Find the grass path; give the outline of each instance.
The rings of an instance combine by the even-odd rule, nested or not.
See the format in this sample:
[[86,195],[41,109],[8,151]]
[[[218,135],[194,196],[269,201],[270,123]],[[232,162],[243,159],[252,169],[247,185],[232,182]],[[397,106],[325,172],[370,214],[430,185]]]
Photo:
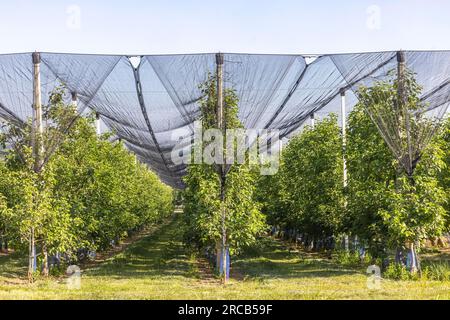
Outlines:
[[411,299],[415,298],[432,299],[450,299],[450,283],[422,281],[415,282],[382,280],[382,290],[368,290],[367,285],[367,277],[363,272],[338,266],[330,260],[317,255],[288,251],[280,241],[265,237],[255,249],[243,256],[233,259],[232,278],[225,288],[212,275],[205,261],[190,254],[182,245],[181,219],[175,219],[148,236],[130,245],[122,252],[102,263],[83,271],[80,290],[69,290],[64,279],[41,280],[31,285],[23,282],[17,277],[25,271],[23,260],[16,254],[0,257],[0,299]]

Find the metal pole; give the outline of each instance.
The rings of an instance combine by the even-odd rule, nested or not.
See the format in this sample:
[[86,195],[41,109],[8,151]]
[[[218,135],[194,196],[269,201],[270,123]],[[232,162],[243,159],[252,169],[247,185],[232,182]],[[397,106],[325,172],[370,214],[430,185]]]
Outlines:
[[77,106],[77,92],[71,92],[71,96],[72,104],[76,109]]
[[[42,167],[43,153],[43,136],[42,113],[41,94],[40,71],[40,63],[41,61],[39,52],[35,52],[32,54],[33,70],[33,99],[32,130],[32,135],[31,139],[34,162],[34,169],[35,173],[39,173]],[[32,273],[36,271],[37,262],[36,253],[34,227],[30,227],[29,264],[28,276],[30,281],[32,281],[33,277]]]
[[344,188],[347,187],[347,169],[345,153],[346,153],[346,95],[345,90],[343,87],[340,91],[341,99],[341,115],[342,135],[343,157],[343,184]]
[[97,135],[101,135],[101,128],[100,115],[97,111],[96,115],[96,119],[95,121],[96,127],[96,131]]
[[32,136],[33,147],[35,159],[34,165],[35,171],[38,172],[40,171],[42,163],[43,145],[42,137],[43,133],[42,116],[41,92],[40,73],[40,61],[41,63],[40,55],[37,51],[32,54],[33,66],[33,111]]
[[[397,51],[397,88],[398,110],[401,117],[399,123],[404,122],[405,127],[404,128],[406,134],[407,150],[406,149],[407,154],[403,156],[402,162],[404,166],[407,165],[407,173],[410,183],[414,184],[413,174],[415,169],[413,163],[415,155],[413,153],[412,149],[411,132],[410,113],[408,103],[407,80],[405,76],[406,74],[406,59],[404,51]],[[411,241],[409,245],[409,254],[411,263],[410,268],[410,273],[420,272],[420,266],[417,259],[417,254],[414,241]],[[399,136],[403,139],[403,135]],[[401,129],[400,130],[401,135]]]
[[223,130],[224,130],[223,123],[223,118],[224,114],[223,113],[223,64],[224,60],[223,55],[222,53],[218,53],[216,54],[217,80],[217,121],[218,129]]
[[[221,206],[222,206],[221,211],[222,237],[221,248],[221,267],[224,285],[227,280],[227,245],[226,222],[225,194],[226,178],[226,165],[223,160],[220,170],[221,180],[221,190],[220,194]],[[223,71],[224,57],[222,53],[216,53],[216,63],[217,71],[216,69],[217,85],[217,123],[218,129],[222,130],[225,134],[226,126],[224,114],[223,95]]]
[[312,128],[316,127],[315,126],[315,115],[313,112],[310,116],[310,123]]
[[406,74],[406,62],[405,53],[402,51],[397,51],[397,80],[398,110],[401,117],[400,122],[401,124],[404,120],[406,134],[407,144],[407,159],[401,159],[404,161],[408,161],[407,173],[409,178],[412,179],[413,169],[413,158],[410,131],[410,119],[408,107],[408,99],[406,89],[405,72]]
[[[346,156],[345,158],[346,150],[346,92],[345,88],[340,89],[341,103],[341,115],[342,137],[342,148],[343,154],[342,152],[343,160],[343,188],[345,189],[347,186],[347,175]],[[346,235],[344,235],[344,246],[346,251],[350,250],[349,249],[349,237],[346,233]],[[345,202],[344,200],[344,206],[346,209],[347,204],[346,200]]]

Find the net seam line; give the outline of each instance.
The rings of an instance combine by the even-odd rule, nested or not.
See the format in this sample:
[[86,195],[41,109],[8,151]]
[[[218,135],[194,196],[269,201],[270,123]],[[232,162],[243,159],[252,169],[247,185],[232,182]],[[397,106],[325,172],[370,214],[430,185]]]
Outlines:
[[309,66],[308,64],[305,64],[305,67],[291,89],[288,94],[283,101],[283,103],[279,106],[274,114],[264,127],[264,129],[266,129],[273,123],[289,101],[295,92],[300,83],[304,76]]
[[[90,108],[92,110],[97,112],[97,110],[93,110],[93,108],[89,106],[91,102],[97,94],[107,79],[116,67],[121,60],[122,60],[123,56],[113,56],[118,58],[117,60],[110,69],[101,80],[99,84],[94,90],[94,91],[87,101],[85,101],[83,108],[80,113],[81,114],[86,108]],[[42,61],[49,69],[54,75],[55,77],[63,83],[67,83],[67,81],[64,81],[46,61],[45,58],[45,54],[42,60]]]
[[[266,100],[266,102],[261,109],[260,114],[262,114],[266,112],[269,105],[271,103],[275,96],[290,70],[292,69],[294,64],[298,58],[299,57],[293,56],[292,55],[291,60],[279,79],[275,83],[275,84],[272,89],[268,90],[268,96]],[[256,117],[251,123],[249,126],[254,127],[257,122],[260,120]],[[306,63],[304,59],[303,58],[303,63],[304,61],[306,66]]]
[[25,121],[23,121],[13,112],[10,109],[0,102],[0,108],[3,110],[13,118],[11,119],[15,121],[22,127],[24,127],[28,125]]
[[142,93],[142,85],[140,79],[139,70],[138,68],[134,68],[130,62],[130,66],[133,70],[134,77],[135,79],[136,91],[138,98],[139,103],[141,108],[142,114],[146,123],[150,134],[154,142],[158,152],[164,164],[167,169],[170,176],[172,176],[172,171],[171,171],[161,149],[154,133],[153,130],[146,108],[144,99]]
[[[191,117],[185,107],[180,98],[176,92],[178,91],[173,87],[171,81],[167,80],[167,81],[170,86],[172,90],[169,90],[165,81],[163,81],[162,77],[158,71],[159,70],[150,59],[150,56],[143,56],[153,70],[158,79],[166,91],[166,92],[172,101],[175,106],[177,110],[183,118],[188,125],[192,133],[193,131],[192,123],[196,120]],[[190,99],[189,103],[200,101],[203,97],[198,98]],[[182,113],[180,110],[180,106],[183,111]],[[139,69],[140,67],[142,65],[139,65]]]
[[[78,118],[82,116],[82,112],[88,107],[88,105],[103,85],[106,80],[118,64],[122,57],[119,57],[118,61],[113,65],[111,69],[105,76],[88,101],[81,112],[77,112],[77,114],[72,120],[64,131],[66,134],[68,131],[72,126]],[[50,151],[45,158],[40,168],[41,170],[44,165],[48,161],[50,157],[55,151],[58,146],[57,142],[56,144],[54,144]],[[57,78],[61,80],[58,76],[57,74],[54,74]],[[54,72],[51,68],[48,69]]]
[[[347,87],[351,88],[354,85],[364,79],[368,77],[386,65],[393,59],[397,56],[396,55],[395,52],[392,57],[388,59],[384,62],[380,64],[371,71],[365,75],[350,83],[343,76],[345,82],[347,83]],[[279,128],[282,129],[289,129],[285,132],[284,136],[288,135],[290,132],[294,131],[297,127],[303,123],[306,118],[307,117],[303,117],[301,118],[296,120],[288,125]],[[328,99],[321,103],[319,107],[315,108],[313,112],[316,112],[320,110],[331,101],[340,94],[340,90],[337,90],[339,91],[335,94],[329,97]],[[297,126],[289,130],[290,126]],[[336,65],[335,65],[339,72],[340,72]],[[333,64],[335,64],[332,58]],[[312,113],[311,111],[309,114]]]

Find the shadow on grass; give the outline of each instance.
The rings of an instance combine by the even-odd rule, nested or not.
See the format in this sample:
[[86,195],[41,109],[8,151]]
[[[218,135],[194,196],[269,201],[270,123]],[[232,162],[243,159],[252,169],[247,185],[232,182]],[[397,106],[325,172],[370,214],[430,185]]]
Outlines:
[[183,245],[182,240],[182,232],[181,219],[176,217],[169,224],[157,230],[151,235],[131,245],[123,252],[108,260],[103,264],[97,267],[87,270],[87,274],[91,276],[107,276],[113,278],[130,278],[153,277],[157,278],[169,276],[179,276],[192,278],[196,277],[194,262],[189,253]]
[[331,277],[356,274],[362,273],[356,269],[346,268],[337,264],[323,255],[316,253],[311,253],[303,251],[290,251],[282,241],[269,237],[263,237],[256,246],[248,249],[241,255],[235,258],[232,266],[245,278],[294,278],[317,277]]
[[[195,262],[182,243],[182,222],[177,216],[174,220],[151,235],[137,242],[129,247],[122,253],[117,255],[103,264],[86,272],[92,276],[104,276],[121,279],[140,278],[148,277],[159,278],[178,276],[195,279],[199,277]],[[340,266],[322,255],[304,252],[293,252],[288,250],[282,241],[268,237],[264,237],[259,241],[257,246],[250,248],[243,254],[232,259],[232,268],[240,274],[239,278],[249,279],[268,278],[294,278],[317,277],[333,277],[343,275],[361,274],[361,272],[357,270]]]
[[26,276],[27,272],[27,260],[26,256],[22,253],[18,252],[12,252],[14,253],[0,255],[0,277],[11,278],[22,278]]
[[[200,275],[196,261],[182,243],[183,233],[182,220],[178,214],[171,222],[154,231],[154,233],[128,246],[123,252],[118,254],[101,264],[90,267],[84,270],[84,274],[91,277],[106,277],[114,279],[140,279],[147,278],[160,279],[170,277],[180,277],[194,279],[199,279]],[[268,237],[264,237],[259,241],[257,246],[250,248],[244,254],[232,258],[232,274],[238,273],[237,279],[327,277],[360,273],[356,270],[342,267],[321,255],[304,252],[293,252],[288,250],[282,241]],[[26,273],[26,257],[17,253],[6,256],[0,256],[0,277],[10,278],[23,277]]]

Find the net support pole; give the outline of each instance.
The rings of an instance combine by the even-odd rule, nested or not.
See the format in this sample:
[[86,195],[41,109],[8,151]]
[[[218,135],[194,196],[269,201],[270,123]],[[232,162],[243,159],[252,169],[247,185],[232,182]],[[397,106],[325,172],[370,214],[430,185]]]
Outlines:
[[310,115],[310,124],[313,129],[315,126],[315,114],[313,113],[311,114]]
[[[345,190],[347,186],[347,176],[346,151],[346,92],[345,88],[341,88],[340,92],[341,102],[341,116],[342,138],[342,149],[343,171],[343,189]],[[346,233],[344,236],[344,247],[347,252],[349,249],[349,237]],[[344,210],[345,210],[347,206],[347,202],[345,200],[344,202]]]
[[41,86],[40,75],[40,61],[41,63],[40,53],[36,52],[32,53],[33,67],[33,111],[32,134],[32,138],[34,157],[34,166],[35,172],[39,172],[41,168],[42,164],[43,144],[42,137],[43,133],[42,110]]
[[[43,134],[42,111],[42,103],[40,73],[40,68],[41,58],[39,52],[32,53],[33,73],[33,102],[32,109],[33,107],[32,120],[32,136],[31,138],[34,161],[34,169],[35,173],[39,173],[42,167],[43,153],[43,140],[42,142]],[[29,248],[29,262],[28,277],[31,282],[33,279],[33,274],[37,269],[37,261],[35,241],[35,232],[34,227],[30,227]]]
[[[227,252],[228,251],[227,244],[226,217],[225,199],[226,177],[226,165],[223,156],[222,163],[219,167],[220,180],[221,182],[220,186],[221,214],[221,229],[222,233],[221,238],[220,253],[220,257],[218,257],[219,270],[222,276],[224,285],[228,279],[228,269],[227,267],[229,258]],[[222,131],[223,136],[225,136],[226,124],[224,110],[224,102],[223,93],[224,89],[223,78],[223,73],[224,57],[223,53],[216,53],[216,70],[217,92],[217,106],[216,113],[218,129]]]
[[74,108],[77,108],[78,103],[77,92],[71,92],[71,103]]
[[97,135],[101,135],[101,129],[100,114],[97,112],[96,111],[95,117],[95,121],[96,131]]
[[223,107],[223,62],[224,58],[222,53],[217,53],[216,56],[216,61],[217,93],[217,121],[218,129],[222,130],[223,131],[224,130],[223,121],[224,112]]
[[406,159],[401,159],[405,162],[404,164],[409,178],[412,179],[413,169],[413,159],[411,139],[410,118],[408,107],[408,94],[406,91],[406,81],[405,77],[406,71],[406,60],[404,51],[397,51],[397,90],[398,107],[400,112],[401,118],[400,123],[404,121],[404,124],[407,142],[407,152]]
[[340,91],[341,101],[341,114],[342,136],[343,158],[343,185],[345,189],[347,186],[347,173],[346,156],[345,158],[346,150],[346,92],[344,88],[343,87]]
[[[414,180],[413,176],[415,165],[413,165],[414,156],[412,149],[411,133],[410,112],[408,104],[408,98],[406,72],[406,59],[404,51],[397,51],[397,92],[398,106],[401,119],[400,118],[400,123],[404,122],[404,130],[406,134],[407,154],[403,156],[402,161],[411,184],[414,184]],[[420,265],[417,256],[416,247],[414,241],[409,242],[409,250],[408,257],[410,272],[413,273],[420,271]]]

